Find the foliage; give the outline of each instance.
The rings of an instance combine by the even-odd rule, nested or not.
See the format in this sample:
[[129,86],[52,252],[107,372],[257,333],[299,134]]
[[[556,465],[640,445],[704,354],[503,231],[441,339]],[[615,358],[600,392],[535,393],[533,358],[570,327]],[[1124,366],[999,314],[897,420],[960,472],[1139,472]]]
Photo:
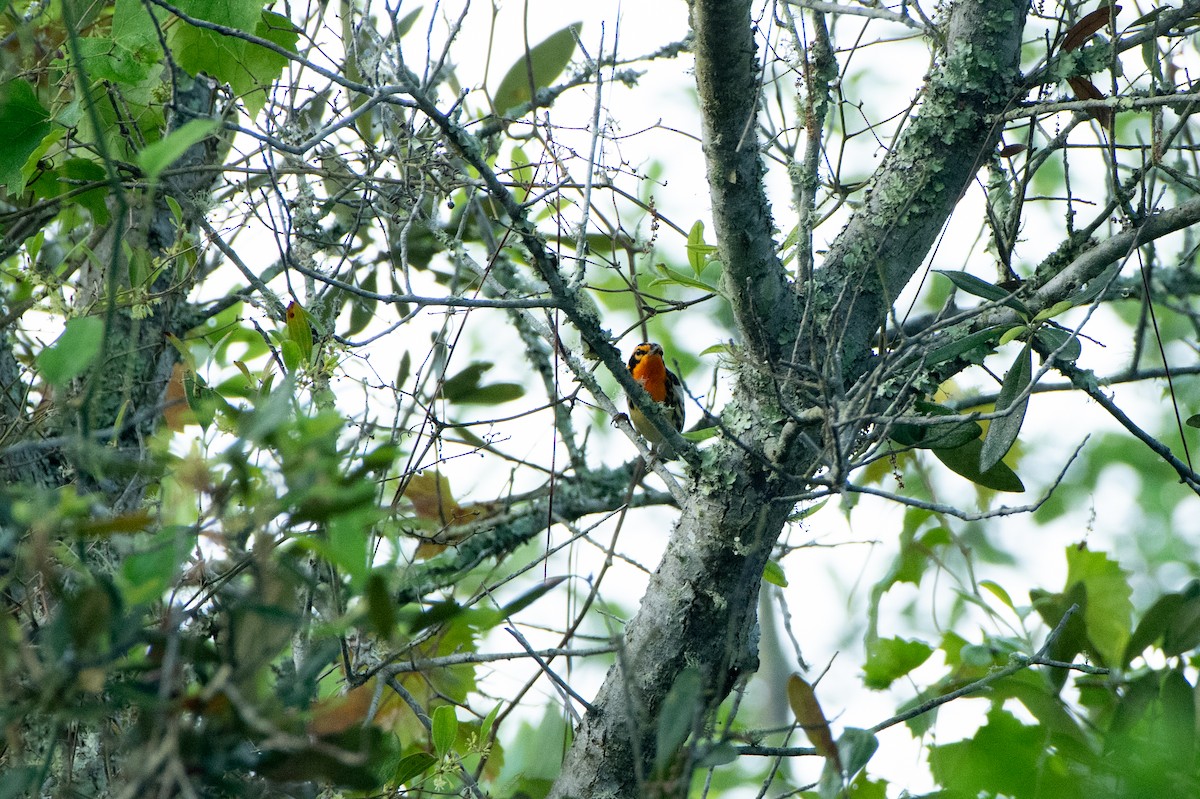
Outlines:
[[[612,761],[639,796],[740,795],[750,790],[817,797],[1184,796],[1200,793],[1196,700],[1200,668],[1200,567],[1188,505],[1200,488],[1186,445],[1195,373],[1197,184],[1190,87],[1196,4],[1145,14],[1064,4],[1030,12],[1011,86],[980,79],[956,44],[963,31],[917,6],[782,4],[739,32],[757,36],[755,124],[716,112],[705,80],[736,101],[724,64],[705,60],[703,16],[743,5],[695,0],[692,36],[660,29],[643,56],[615,52],[606,5],[520,33],[507,8],[486,23],[480,11],[347,2],[302,8],[242,0],[0,3],[0,475],[0,723],[0,796],[565,795],[563,763]],[[639,396],[618,351],[655,339],[694,388],[675,463],[647,451],[612,396]],[[701,117],[657,122],[627,143],[617,127],[624,105],[694,56]],[[704,138],[713,202],[697,210],[675,182],[679,155],[659,146],[643,166],[621,152],[663,127]],[[924,756],[922,773],[895,773],[882,762],[902,724]],[[923,48],[930,59],[910,105],[885,67]],[[785,212],[729,217],[747,183]],[[864,526],[887,562],[864,577],[853,549]],[[1086,407],[1113,420],[1073,455]],[[638,660],[682,629],[703,646]],[[830,545],[844,582],[822,582],[818,543]],[[736,141],[753,170],[712,169]],[[777,621],[823,672],[767,634]],[[617,430],[639,447],[639,457],[615,466]],[[619,742],[588,725],[632,716]],[[489,61],[477,69],[471,48],[487,34]],[[809,628],[819,620],[838,630],[832,643]],[[742,509],[761,523],[723,528]]]

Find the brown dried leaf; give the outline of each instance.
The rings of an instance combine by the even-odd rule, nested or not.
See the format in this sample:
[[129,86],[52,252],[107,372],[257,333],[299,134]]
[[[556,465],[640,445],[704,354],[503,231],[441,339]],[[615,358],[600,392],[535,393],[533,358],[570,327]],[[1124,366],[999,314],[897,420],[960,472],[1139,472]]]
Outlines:
[[1066,53],[1079,47],[1089,38],[1103,27],[1122,10],[1120,6],[1102,6],[1080,19],[1065,35],[1061,49]]
[[787,688],[789,704],[795,715],[798,723],[820,755],[829,759],[840,772],[841,766],[837,746],[832,735],[829,724],[825,717],[811,685],[796,673],[789,677]]

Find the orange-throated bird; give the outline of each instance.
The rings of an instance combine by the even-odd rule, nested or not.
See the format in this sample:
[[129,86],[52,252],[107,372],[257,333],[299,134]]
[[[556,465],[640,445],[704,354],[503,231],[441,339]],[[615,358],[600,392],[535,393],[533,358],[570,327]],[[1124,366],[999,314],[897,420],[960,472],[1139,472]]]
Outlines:
[[[667,419],[676,430],[682,431],[685,419],[685,397],[681,381],[665,364],[662,347],[657,343],[643,342],[635,348],[628,362],[628,368],[632,375],[644,388],[651,398],[663,407]],[[630,419],[635,429],[657,449],[664,441],[664,437],[653,425],[630,398],[628,404]]]

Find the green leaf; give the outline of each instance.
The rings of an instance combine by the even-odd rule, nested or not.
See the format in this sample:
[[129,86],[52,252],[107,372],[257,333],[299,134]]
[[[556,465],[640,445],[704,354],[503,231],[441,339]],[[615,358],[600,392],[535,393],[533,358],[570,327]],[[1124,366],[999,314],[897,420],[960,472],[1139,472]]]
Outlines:
[[867,730],[847,726],[839,737],[837,743],[839,755],[846,777],[852,777],[864,768],[878,748],[879,744],[875,734]]
[[158,141],[148,145],[136,155],[136,161],[139,167],[151,182],[155,182],[161,173],[184,154],[191,147],[209,136],[220,124],[215,120],[193,119]]
[[546,87],[566,68],[576,49],[576,38],[582,32],[582,22],[577,22],[560,30],[533,47],[510,67],[502,79],[493,96],[493,105],[496,112],[502,114],[532,99],[530,80],[532,74],[533,91]]
[[1026,306],[1014,297],[1008,290],[985,281],[965,272],[944,270],[934,270],[934,272],[943,275],[948,279],[959,289],[965,292],[992,302],[998,302],[1028,316],[1029,312]]
[[1020,396],[1030,387],[1032,375],[1032,349],[1026,345],[1011,365],[1003,380],[995,406],[996,412],[1007,412],[1007,415],[992,419],[982,446],[980,456],[980,471],[985,474],[1004,457],[1018,437],[1028,405],[1029,395]]
[[561,575],[549,578],[502,607],[501,612],[503,616],[511,616],[525,609],[566,580],[566,576]]
[[763,578],[767,583],[784,588],[788,587],[788,582],[783,568],[776,560],[768,560],[764,567]]
[[438,762],[438,758],[426,752],[420,751],[406,756],[399,762],[392,777],[391,782],[398,786],[409,784],[412,780],[425,772]]
[[689,261],[697,278],[703,271],[708,261],[709,256],[718,251],[716,246],[706,244],[704,240],[704,223],[698,219],[693,225],[689,233],[686,247]]
[[24,192],[26,179],[22,173],[22,169],[52,128],[49,112],[40,104],[30,83],[23,79],[17,78],[0,85],[0,116],[4,121],[4,135],[0,139],[0,184],[6,185],[10,198]]
[[657,263],[654,268],[661,276],[652,281],[651,286],[657,286],[665,284],[675,284],[715,294],[720,294],[720,289],[716,286],[695,278],[688,276],[661,263]]
[[433,715],[431,734],[435,750],[439,756],[443,757],[452,750],[456,740],[458,731],[458,721],[455,706],[444,704],[436,708]]
[[1002,492],[1019,493],[1025,490],[1023,483],[1015,472],[1001,461],[985,471],[979,469],[983,443],[979,438],[959,447],[950,449],[932,449],[933,454],[946,466],[961,476],[981,486]]
[[1017,325],[1007,330],[1001,337],[997,343],[999,348],[1023,335],[1029,329],[1023,325]]
[[1015,610],[1015,606],[1011,598],[1007,592],[1003,587],[991,580],[982,580],[977,584],[991,593],[995,596],[1006,606],[1010,609]]
[[1003,333],[1008,328],[1001,326],[993,326],[968,335],[962,338],[934,348],[928,355],[925,362],[927,366],[933,366],[959,357],[967,353],[977,349],[984,353],[991,350],[991,346]]
[[1054,360],[1069,363],[1075,362],[1081,354],[1081,344],[1078,337],[1066,330],[1056,327],[1045,326],[1038,329],[1035,334],[1035,338],[1046,351],[1056,353]]
[[680,434],[687,440],[696,443],[698,443],[720,435],[720,429],[714,425],[714,426],[702,428],[697,430],[686,431]]
[[67,321],[63,334],[48,348],[42,351],[35,359],[43,378],[58,386],[62,386],[84,373],[100,355],[104,329],[103,321],[98,317],[77,317]]
[[1077,584],[1084,588],[1086,595],[1083,611],[1088,640],[1106,664],[1119,665],[1132,634],[1132,591],[1127,574],[1116,561],[1110,559],[1106,553],[1070,545],[1066,550],[1068,570],[1065,593]]
[[364,593],[367,607],[366,614],[371,630],[377,635],[384,639],[390,638],[395,628],[397,620],[396,606],[391,597],[385,578],[378,572],[372,572],[367,580]]
[[145,51],[135,53],[116,42],[110,36],[84,38],[79,40],[80,59],[89,79],[107,81],[123,85],[136,85],[148,80],[155,63],[144,58]]
[[1048,320],[1074,307],[1073,303],[1067,300],[1063,300],[1056,303],[1049,308],[1043,310],[1034,317],[1033,322],[1040,322]]
[[878,690],[886,689],[895,680],[907,674],[927,660],[934,650],[929,645],[922,641],[889,638],[875,640],[868,645],[866,662],[864,666],[864,681],[867,687]]
[[656,734],[655,769],[657,773],[664,773],[678,749],[691,734],[702,705],[703,682],[699,671],[693,667],[688,667],[681,672],[668,692],[659,715]]
[[1006,795],[1012,797],[1057,796],[1064,795],[1046,785],[1058,768],[1050,769],[1045,760],[1052,756],[1046,749],[1046,731],[1036,726],[1024,726],[1011,713],[995,707],[988,714],[987,723],[976,732],[973,738],[953,743],[930,747],[929,760],[934,777],[950,796],[965,797]]
[[[893,426],[889,435],[891,439],[902,446],[921,448],[945,448],[950,449],[961,446],[979,437],[983,431],[982,426],[975,421],[956,421],[943,424],[929,424],[901,423]],[[932,418],[937,416],[960,415],[960,411],[941,405],[919,399],[914,405],[914,410],[923,415]]]

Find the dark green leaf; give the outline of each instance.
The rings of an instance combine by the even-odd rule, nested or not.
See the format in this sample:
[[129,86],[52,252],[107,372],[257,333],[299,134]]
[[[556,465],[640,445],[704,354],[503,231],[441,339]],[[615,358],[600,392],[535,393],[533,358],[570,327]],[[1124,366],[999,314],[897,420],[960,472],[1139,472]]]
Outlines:
[[391,781],[398,786],[405,785],[422,774],[438,762],[437,758],[426,752],[415,752],[403,758],[397,766]]
[[986,471],[981,471],[979,467],[983,443],[981,439],[976,439],[962,446],[951,449],[932,449],[933,454],[945,465],[956,473],[977,484],[990,489],[1003,492],[1019,493],[1025,490],[1024,485],[1016,473],[1001,461]]
[[4,121],[4,135],[0,139],[0,184],[6,185],[10,197],[24,192],[25,180],[22,176],[22,169],[51,129],[50,114],[39,102],[30,83],[23,79],[17,78],[0,85],[0,116]]
[[367,617],[372,631],[377,635],[385,639],[389,638],[394,630],[397,619],[395,603],[392,599],[385,580],[382,575],[377,572],[372,572],[368,578],[364,593],[367,605]]
[[996,412],[1007,412],[1007,415],[992,419],[981,449],[979,470],[984,474],[1002,460],[1018,437],[1028,405],[1029,395],[1020,396],[1030,387],[1032,372],[1032,352],[1027,344],[1022,349],[1004,377],[995,406]]
[[[943,424],[929,425],[908,423],[896,424],[891,429],[890,438],[897,443],[906,447],[951,449],[965,444],[979,437],[983,432],[981,424],[971,421],[957,421]],[[959,411],[931,402],[920,400],[914,403],[914,408],[919,414],[931,417],[954,415],[960,415]]]
[[1004,288],[987,282],[965,272],[944,270],[933,270],[937,273],[946,277],[959,289],[965,292],[992,302],[999,302],[1019,312],[1028,316],[1029,312],[1025,305],[1014,297],[1011,292]]
[[574,53],[576,46],[576,37],[582,32],[582,22],[577,22],[560,30],[533,47],[513,64],[502,79],[493,97],[494,107],[497,113],[503,114],[515,107],[532,99],[530,80],[532,74],[533,90],[547,87],[566,67]]
[[566,580],[566,576],[561,575],[547,579],[503,607],[501,611],[504,616],[511,616],[525,609]]
[[1081,353],[1081,345],[1079,339],[1068,331],[1055,327],[1043,326],[1036,331],[1035,337],[1042,346],[1049,352],[1056,353],[1055,359],[1062,362],[1073,363],[1078,359]]
[[979,350],[982,354],[992,349],[991,345],[1004,333],[1007,328],[1003,326],[993,326],[968,335],[962,338],[934,348],[928,355],[926,359],[926,366],[933,366],[959,357],[974,350]]

